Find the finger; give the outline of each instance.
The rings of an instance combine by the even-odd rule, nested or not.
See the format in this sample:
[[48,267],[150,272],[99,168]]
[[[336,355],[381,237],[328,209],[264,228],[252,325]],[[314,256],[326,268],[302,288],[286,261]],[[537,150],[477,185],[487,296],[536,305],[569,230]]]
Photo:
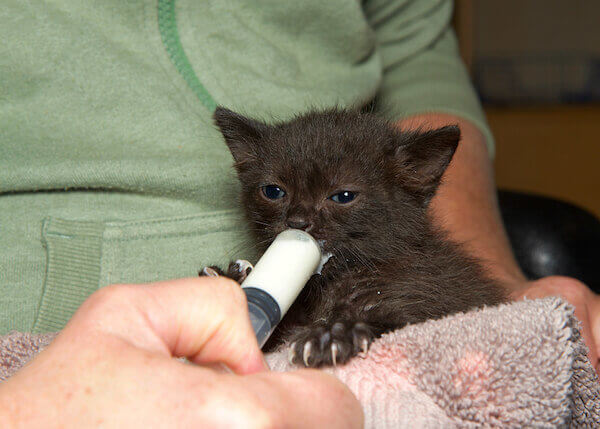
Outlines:
[[244,392],[245,397],[256,398],[258,403],[254,405],[253,416],[260,415],[267,421],[266,427],[313,428],[317,427],[338,428],[363,428],[363,413],[360,404],[349,388],[332,376],[320,371],[312,370],[301,370],[296,372],[280,373],[273,372],[253,374],[244,378],[228,376],[229,388],[234,396],[236,392]]
[[597,370],[598,374],[600,374],[600,354],[600,295],[592,293],[589,298],[588,302],[591,335],[593,336],[596,346],[596,353],[597,359],[596,364],[598,369]]
[[582,337],[584,342],[588,348],[588,357],[592,365],[592,366],[596,367],[598,363],[598,351],[597,342],[593,334],[592,327],[592,323],[589,314],[588,308],[582,304],[575,307],[574,315],[580,322],[580,329]]
[[[245,374],[267,369],[249,320],[245,294],[235,282],[224,278],[198,277],[141,285],[121,285],[111,286],[94,295],[80,310],[83,314],[73,318],[94,318],[94,324],[99,330],[122,339],[137,347],[178,357],[185,357],[198,364],[208,364],[223,363],[236,373]],[[79,328],[86,325],[78,323]]]
[[[192,278],[179,281],[174,288],[172,282],[159,284],[151,290],[166,307],[177,308],[176,314],[170,314],[166,308],[159,323],[166,330],[162,331],[165,339],[169,340],[174,354],[178,356],[185,356],[197,364],[223,363],[237,373],[244,374],[266,369],[266,365],[250,323],[246,298],[238,284],[226,278]],[[172,318],[176,320],[180,330],[175,331],[172,326]]]
[[526,289],[523,294],[529,298],[541,298],[549,296],[560,296],[571,304],[574,308],[574,314],[580,323],[580,330],[583,340],[588,348],[588,356],[594,368],[598,363],[600,341],[600,298],[596,295],[584,284],[577,280],[571,278],[560,276],[551,276],[531,282],[532,287]]

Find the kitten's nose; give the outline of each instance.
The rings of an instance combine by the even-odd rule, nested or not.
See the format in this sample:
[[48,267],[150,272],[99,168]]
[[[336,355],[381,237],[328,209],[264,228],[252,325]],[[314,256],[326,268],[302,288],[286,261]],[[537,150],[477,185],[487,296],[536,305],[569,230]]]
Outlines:
[[299,229],[307,231],[312,228],[312,225],[306,219],[297,217],[291,217],[293,218],[288,218],[287,223],[288,226],[292,228]]

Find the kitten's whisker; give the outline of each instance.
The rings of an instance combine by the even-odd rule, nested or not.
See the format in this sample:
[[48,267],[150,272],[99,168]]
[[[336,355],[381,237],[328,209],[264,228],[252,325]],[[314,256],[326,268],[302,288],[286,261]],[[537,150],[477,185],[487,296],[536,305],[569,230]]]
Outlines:
[[258,250],[256,245],[253,240],[246,239],[239,242],[234,246],[227,251],[227,256],[230,260],[236,258],[240,256],[247,257],[247,255],[239,255],[242,251],[246,252],[247,250],[254,251]]
[[354,249],[350,248],[348,249],[351,254],[356,257],[358,261],[373,273],[378,275],[379,270],[370,258],[363,252],[361,252],[359,247],[355,244],[353,244]]
[[231,248],[227,252],[227,256],[231,259],[238,256],[247,257],[247,255],[240,255],[241,250],[248,251],[260,251],[264,249],[265,245],[269,245],[272,240],[269,238],[257,241],[252,238],[246,237]]
[[346,258],[341,250],[337,249],[333,249],[332,252],[335,255],[337,251],[337,260],[342,262],[345,268],[345,271],[349,273],[351,273],[351,269]]

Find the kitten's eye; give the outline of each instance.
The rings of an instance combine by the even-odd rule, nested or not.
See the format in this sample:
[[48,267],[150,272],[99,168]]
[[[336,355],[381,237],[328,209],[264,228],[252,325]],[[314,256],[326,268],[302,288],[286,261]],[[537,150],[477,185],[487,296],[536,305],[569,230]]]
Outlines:
[[261,188],[264,196],[269,199],[272,200],[280,199],[286,195],[285,191],[279,187],[275,185],[266,185]]
[[331,200],[337,203],[343,204],[348,203],[355,199],[356,194],[350,191],[342,191],[329,197]]

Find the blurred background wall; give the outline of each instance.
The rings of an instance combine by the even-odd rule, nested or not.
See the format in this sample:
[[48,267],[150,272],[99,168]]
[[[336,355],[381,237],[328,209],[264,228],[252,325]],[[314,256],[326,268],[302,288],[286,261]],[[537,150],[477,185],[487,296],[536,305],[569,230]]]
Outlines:
[[455,27],[461,51],[482,100],[496,140],[496,179],[499,188],[533,192],[561,199],[582,206],[600,217],[600,0],[455,0]]

